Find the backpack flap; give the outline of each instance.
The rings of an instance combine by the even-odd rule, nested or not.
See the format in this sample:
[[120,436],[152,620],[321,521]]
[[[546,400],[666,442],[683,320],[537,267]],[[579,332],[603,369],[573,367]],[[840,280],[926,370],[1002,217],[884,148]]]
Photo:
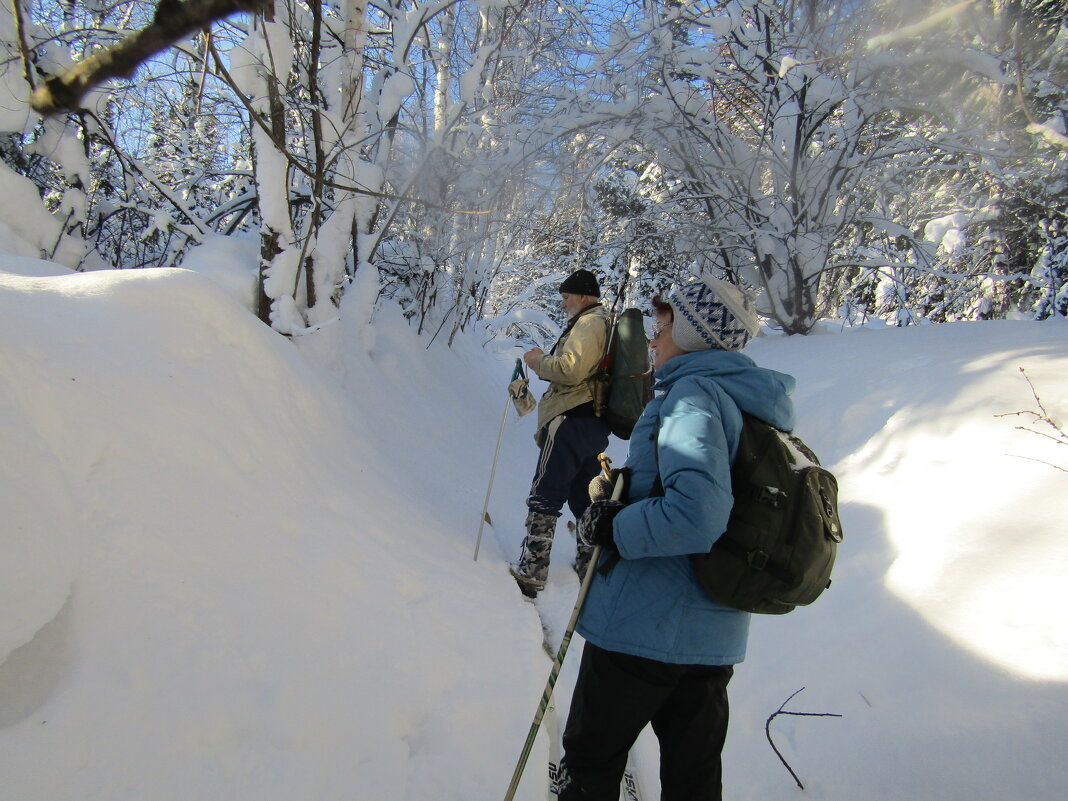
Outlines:
[[788,526],[793,538],[792,564],[796,577],[796,584],[780,596],[779,600],[796,605],[809,605],[831,584],[830,576],[836,556],[837,544],[842,541],[842,530],[837,511],[837,483],[833,474],[819,466],[810,466],[801,471],[803,478],[793,520]]
[[843,531],[837,507],[838,487],[836,479],[830,472],[820,469],[818,477],[818,491],[820,502],[820,510],[823,521],[825,536],[836,544],[843,541]]

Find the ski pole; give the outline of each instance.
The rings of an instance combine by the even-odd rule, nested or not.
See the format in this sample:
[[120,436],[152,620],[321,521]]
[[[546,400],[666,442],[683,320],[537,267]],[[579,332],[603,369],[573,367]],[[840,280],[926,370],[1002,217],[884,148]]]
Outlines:
[[[511,394],[506,401],[501,421],[488,485],[482,511],[474,555],[474,561],[477,561],[481,541],[496,471],[502,442],[503,434],[506,425],[509,405],[512,401]],[[522,362],[517,358],[515,369],[513,373],[513,380],[522,374]]]
[[504,431],[507,420],[508,411],[511,399],[507,398],[505,403],[504,412],[502,416],[497,441],[496,448],[483,507],[474,554],[474,560],[477,561],[482,537],[496,470]]
[[[591,584],[602,548],[597,544],[592,552],[588,568],[582,582],[576,602],[550,672],[549,677],[509,786],[503,801],[513,801],[537,734],[549,704],[580,614]],[[613,489],[612,500],[620,500],[625,483],[621,474],[617,479]]]

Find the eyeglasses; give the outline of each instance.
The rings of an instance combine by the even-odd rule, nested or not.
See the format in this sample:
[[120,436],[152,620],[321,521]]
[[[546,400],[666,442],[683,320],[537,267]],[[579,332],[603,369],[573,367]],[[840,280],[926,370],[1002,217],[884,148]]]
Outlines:
[[654,324],[652,328],[652,340],[658,339],[665,329],[669,328],[673,325],[673,320]]

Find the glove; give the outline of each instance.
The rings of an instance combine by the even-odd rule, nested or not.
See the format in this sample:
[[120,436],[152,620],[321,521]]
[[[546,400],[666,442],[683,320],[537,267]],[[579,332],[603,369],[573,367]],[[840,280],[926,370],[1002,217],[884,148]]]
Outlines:
[[577,526],[577,535],[582,544],[589,548],[598,545],[607,548],[615,548],[615,543],[613,537],[613,521],[615,517],[626,505],[620,501],[606,500],[596,500],[588,507],[579,520]]
[[612,496],[617,478],[623,476],[623,491],[620,499],[627,499],[631,472],[629,466],[619,469],[613,469],[609,471],[609,476],[600,473],[591,480],[588,487],[589,496],[591,501],[609,500]]
[[510,383],[508,387],[508,391],[514,405],[520,417],[524,416],[534,410],[537,404],[528,387],[529,381],[524,378],[517,378]]

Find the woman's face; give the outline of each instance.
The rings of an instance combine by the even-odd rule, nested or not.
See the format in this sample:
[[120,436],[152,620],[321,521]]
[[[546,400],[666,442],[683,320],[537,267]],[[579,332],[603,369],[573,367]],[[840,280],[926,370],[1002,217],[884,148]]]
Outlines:
[[650,343],[654,370],[658,369],[671,359],[686,352],[677,346],[672,336],[673,318],[673,313],[669,310],[658,309],[653,330],[654,336]]

